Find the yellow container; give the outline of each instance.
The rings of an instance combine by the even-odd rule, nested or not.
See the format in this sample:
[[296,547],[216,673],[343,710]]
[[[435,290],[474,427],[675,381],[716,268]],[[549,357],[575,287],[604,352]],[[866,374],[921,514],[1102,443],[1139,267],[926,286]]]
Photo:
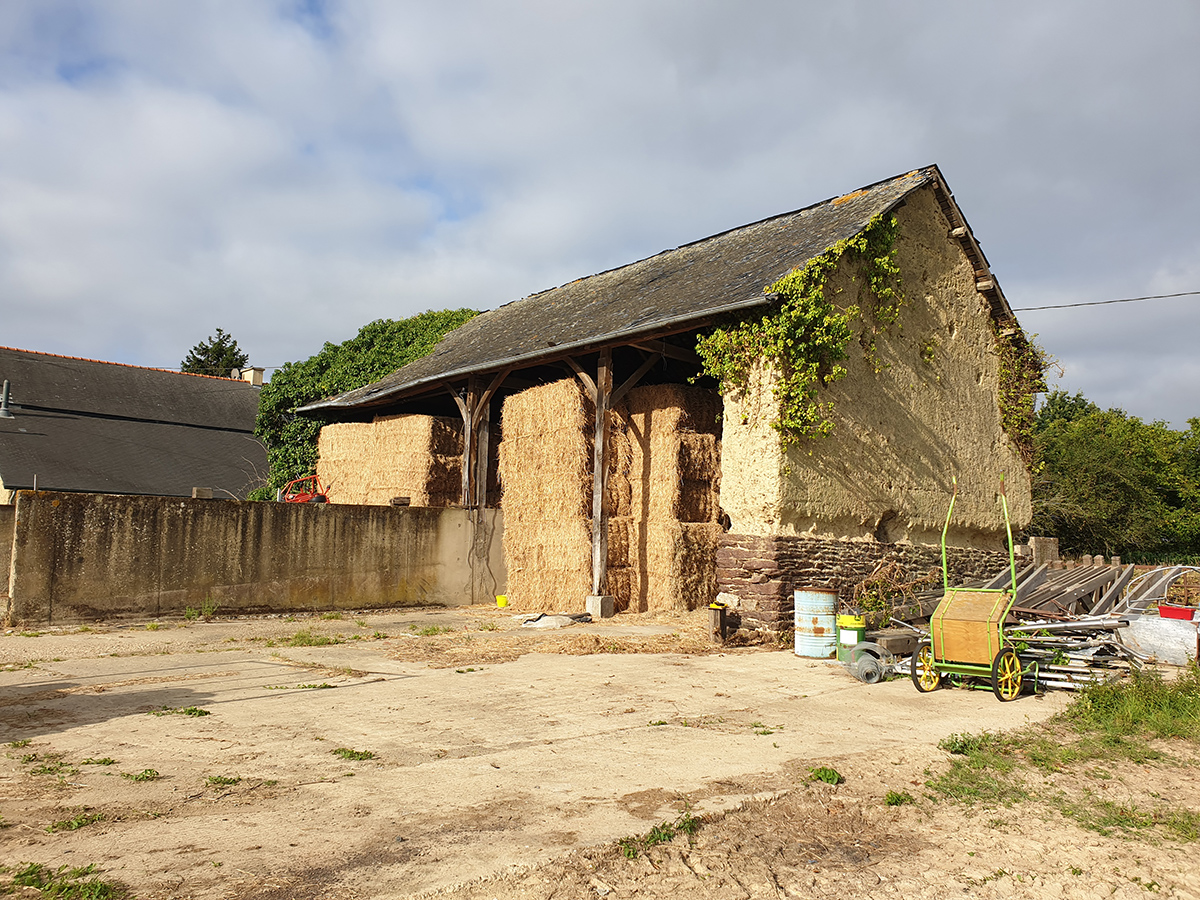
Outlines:
[[507,607],[508,603],[508,599],[506,595],[496,595],[496,604],[498,608],[502,608]]

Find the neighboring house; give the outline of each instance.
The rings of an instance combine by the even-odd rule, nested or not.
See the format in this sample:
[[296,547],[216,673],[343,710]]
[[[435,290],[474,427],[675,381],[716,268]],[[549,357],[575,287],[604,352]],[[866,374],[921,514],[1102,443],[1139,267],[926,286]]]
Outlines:
[[[341,466],[353,464],[350,427],[362,427],[361,446],[378,455],[389,416],[419,414],[461,421],[461,503],[485,506],[497,463],[491,446],[500,430],[500,472],[518,473],[502,484],[506,547],[520,543],[522,559],[552,539],[558,542],[533,565],[553,566],[565,554],[590,570],[593,593],[613,592],[611,538],[621,544],[618,584],[638,583],[622,604],[635,609],[665,605],[645,584],[650,568],[674,566],[681,595],[666,605],[694,607],[721,591],[751,619],[775,627],[790,618],[793,588],[831,584],[846,593],[882,560],[923,571],[940,562],[938,544],[955,475],[961,487],[948,539],[955,573],[977,575],[1001,568],[1005,532],[997,495],[1003,474],[1015,528],[1030,519],[1030,482],[1017,435],[1001,410],[1024,400],[1004,394],[1004,354],[1029,347],[975,239],[936,166],[913,171],[795,212],[779,215],[540,293],[480,315],[446,336],[432,353],[371,385],[303,407],[300,412],[339,423]],[[894,251],[906,298],[896,323],[885,330],[863,320],[852,342],[846,377],[820,389],[820,400],[832,404],[833,433],[783,449],[769,422],[778,411],[773,370],[759,370],[746,391],[716,396],[717,383],[700,373],[696,337],[732,318],[770,314],[780,300],[763,289],[864,231],[880,215],[894,215],[899,228]],[[828,283],[840,306],[861,302],[864,280],[844,257]],[[655,511],[656,496],[683,507],[683,493],[702,476],[710,482],[696,513]],[[561,577],[559,598],[512,598],[582,605],[575,580]],[[673,422],[678,434],[658,444],[646,436],[650,421]],[[387,466],[366,459],[360,465],[373,465],[376,496],[388,497]],[[582,530],[569,521],[546,527],[564,504],[589,522]],[[718,466],[692,456],[713,435]],[[613,539],[611,515],[634,523]],[[564,423],[586,437],[561,445]],[[545,485],[556,480],[568,489],[551,502]],[[538,402],[512,400],[531,388],[543,391]],[[588,498],[579,504],[575,491],[582,474]],[[636,462],[622,474],[612,468],[622,458]],[[613,412],[594,428],[596,407]],[[654,420],[653,402],[672,407]],[[561,461],[544,451],[556,440]],[[510,596],[516,561],[509,553]],[[631,436],[644,444],[627,451]]]
[[14,491],[32,489],[77,492],[192,497],[193,488],[211,489],[214,497],[243,499],[248,491],[263,482],[267,467],[265,450],[253,435],[260,389],[245,381],[196,375],[0,347],[0,380],[9,383],[9,418],[0,414],[0,503],[13,503]]

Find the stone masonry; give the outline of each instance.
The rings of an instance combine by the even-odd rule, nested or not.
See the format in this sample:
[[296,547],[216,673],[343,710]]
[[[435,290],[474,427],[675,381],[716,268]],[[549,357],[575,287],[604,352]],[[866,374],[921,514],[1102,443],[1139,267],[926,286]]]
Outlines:
[[[743,625],[750,628],[781,631],[791,628],[794,608],[793,591],[806,588],[829,588],[838,590],[842,600],[851,599],[855,585],[868,576],[881,561],[896,561],[915,576],[942,565],[940,547],[930,545],[790,536],[765,536],[724,534],[717,552],[717,591],[736,596]],[[1008,554],[998,551],[948,548],[947,559],[952,581],[993,576],[1008,565]]]

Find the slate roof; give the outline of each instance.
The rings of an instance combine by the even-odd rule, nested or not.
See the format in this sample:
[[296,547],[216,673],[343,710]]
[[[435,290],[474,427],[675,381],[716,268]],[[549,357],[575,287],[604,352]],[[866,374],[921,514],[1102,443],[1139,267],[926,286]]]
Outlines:
[[933,182],[952,206],[937,166],[927,166],[800,210],[779,215],[669,250],[648,258],[515,301],[478,316],[447,335],[430,354],[367,386],[301,407],[300,412],[326,412],[375,407],[423,393],[438,385],[471,374],[532,365],[605,346],[690,330],[721,314],[768,304],[763,288],[841,240],[857,234],[877,215],[891,211],[910,193]]
[[35,474],[38,489],[90,492],[190,496],[193,487],[214,487],[214,496],[228,496],[225,491],[242,498],[266,470],[266,452],[252,436],[260,391],[245,382],[0,347],[0,380],[10,381],[13,419],[0,419],[0,480],[8,490],[32,488]]

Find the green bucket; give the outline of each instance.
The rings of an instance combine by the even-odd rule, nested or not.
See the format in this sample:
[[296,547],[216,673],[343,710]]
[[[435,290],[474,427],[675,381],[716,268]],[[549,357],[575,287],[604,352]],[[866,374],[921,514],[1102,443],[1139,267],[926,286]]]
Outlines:
[[837,657],[840,662],[846,663],[850,662],[851,649],[859,643],[865,641],[866,629],[865,617],[853,615],[837,615],[838,640]]

